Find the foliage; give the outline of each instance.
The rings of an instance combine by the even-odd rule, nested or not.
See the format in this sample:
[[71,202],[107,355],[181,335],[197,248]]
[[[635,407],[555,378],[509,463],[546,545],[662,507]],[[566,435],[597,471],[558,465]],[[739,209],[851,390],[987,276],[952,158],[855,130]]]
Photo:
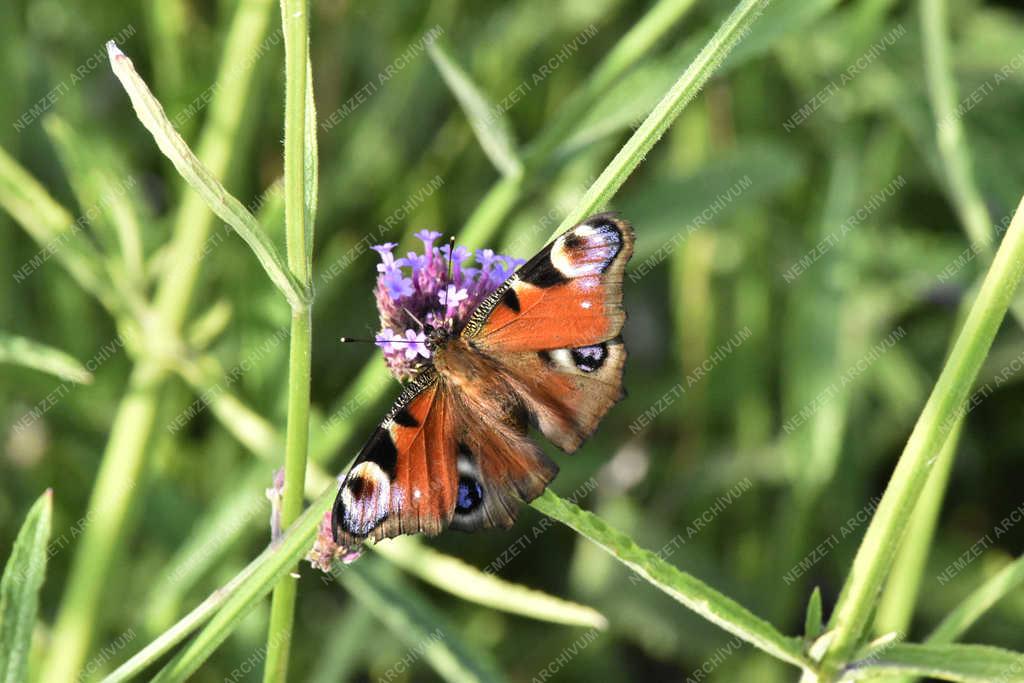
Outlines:
[[[0,298],[1,428],[0,544],[8,561],[0,587],[0,674],[7,680],[176,680],[310,679],[581,680],[889,680],[930,677],[954,681],[1024,681],[1024,507],[1019,484],[1023,304],[1014,295],[1024,268],[1024,166],[1019,161],[1024,15],[993,3],[743,0],[732,7],[692,0],[409,4],[371,12],[356,4],[258,0],[110,4],[77,11],[44,0],[19,0],[0,9],[8,92],[0,106],[0,191],[0,268],[13,277]],[[377,349],[337,345],[339,335],[373,336],[374,245],[394,241],[405,254],[423,229],[457,234],[461,243],[525,258],[559,230],[607,206],[635,222],[639,241],[626,281],[629,396],[575,457],[555,456],[563,472],[510,531],[382,543],[375,553],[323,575],[303,563],[343,469],[396,391]],[[283,464],[285,486],[264,495]]]

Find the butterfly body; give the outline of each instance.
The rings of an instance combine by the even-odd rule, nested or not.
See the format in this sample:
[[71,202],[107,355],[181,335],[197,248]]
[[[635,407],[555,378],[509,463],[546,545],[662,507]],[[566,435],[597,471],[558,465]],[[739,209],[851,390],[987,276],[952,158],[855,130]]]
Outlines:
[[528,435],[532,426],[565,452],[573,453],[594,430],[607,410],[624,395],[621,379],[626,353],[619,334],[625,319],[621,287],[625,264],[632,252],[633,232],[629,224],[607,213],[591,217],[558,237],[483,300],[461,326],[443,325],[427,332],[428,362],[406,387],[388,415],[361,451],[343,482],[334,507],[332,526],[338,542],[347,546],[406,533],[435,534],[448,527],[464,530],[513,524],[520,504],[538,496],[559,471],[556,465]]

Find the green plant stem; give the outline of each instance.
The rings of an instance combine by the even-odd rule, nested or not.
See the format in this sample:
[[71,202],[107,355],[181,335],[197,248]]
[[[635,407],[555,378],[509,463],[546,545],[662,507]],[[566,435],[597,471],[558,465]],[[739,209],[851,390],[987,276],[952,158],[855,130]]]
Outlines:
[[[315,200],[307,194],[308,174],[315,170],[306,166],[307,87],[312,79],[307,79],[308,39],[308,8],[306,0],[281,0],[281,6],[285,45],[286,96],[285,103],[285,212],[288,267],[299,282],[310,288],[309,242],[312,236],[307,233],[308,203]],[[289,363],[288,409],[285,460],[285,480],[280,522],[283,529],[289,527],[302,511],[307,457],[308,453],[311,367],[311,306],[293,303]],[[263,681],[282,683],[286,682],[297,590],[296,580],[290,575],[284,575],[274,589],[267,640],[267,656]]]
[[[156,360],[142,359],[133,370],[126,395],[122,399],[115,416],[85,517],[94,521],[86,526],[72,564],[65,592],[56,619],[49,647],[61,655],[47,658],[39,680],[60,683],[76,679],[88,656],[114,556],[126,533],[129,512],[138,492],[139,475],[143,472],[166,369]],[[219,90],[211,106],[196,154],[214,174],[222,177],[229,167],[234,139],[240,125],[254,70],[250,59],[269,24],[270,0],[243,0],[234,16],[218,71]],[[183,324],[198,276],[200,254],[212,224],[212,215],[199,195],[186,190],[176,217],[169,261],[174,264],[160,282],[156,298],[156,312],[164,328],[177,329]]]
[[[531,173],[550,161],[554,151],[566,138],[589,108],[615,81],[643,58],[678,22],[694,4],[693,0],[660,0],[623,36],[597,66],[581,90],[573,94],[559,112],[556,119],[525,147],[522,154],[526,173]],[[486,244],[521,197],[524,187],[524,178],[504,176],[495,182],[466,222],[459,241],[471,244]]]
[[[234,630],[244,615],[248,614],[294,567],[296,562],[308,552],[313,543],[324,515],[333,503],[336,491],[333,485],[318,497],[299,517],[278,542],[269,547],[243,570],[247,577],[242,582],[234,584],[229,593],[227,585],[221,589],[225,599],[203,629],[153,678],[153,682],[183,681],[196,671],[199,667]],[[187,631],[175,632],[179,640],[187,636]],[[164,643],[167,649],[175,643]],[[286,633],[282,636],[288,638],[290,634]]]
[[921,586],[921,582],[933,543],[941,507],[959,442],[963,419],[959,419],[951,431],[942,448],[936,464],[912,516],[905,543],[903,543],[882,597],[875,622],[876,632],[880,634],[895,632],[906,634],[910,627]]
[[1024,270],[1024,200],[1022,200],[935,386],[915,426],[859,548],[848,578],[830,620],[830,627],[836,632],[823,661],[824,680],[832,680],[852,656],[863,638],[911,515],[920,497],[939,452],[960,413]]
[[745,36],[769,3],[769,0],[741,0],[700,52],[588,190],[575,209],[567,215],[554,234],[560,233],[576,224],[605,206],[664,134],[689,102],[696,96],[707,81],[732,50]]

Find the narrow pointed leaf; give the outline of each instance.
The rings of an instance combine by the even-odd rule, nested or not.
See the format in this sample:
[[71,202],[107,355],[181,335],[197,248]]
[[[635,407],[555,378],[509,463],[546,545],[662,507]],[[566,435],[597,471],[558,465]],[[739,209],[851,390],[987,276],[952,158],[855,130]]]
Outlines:
[[131,60],[111,41],[107,46],[112,68],[131,100],[139,119],[151,134],[162,153],[171,161],[182,176],[201,196],[213,212],[230,225],[252,250],[271,280],[293,307],[303,307],[309,295],[288,268],[278,249],[260,228],[256,218],[233,196],[222,185],[195,155],[168,119],[162,107],[135,69]]
[[652,585],[711,622],[779,659],[801,667],[806,665],[800,639],[785,636],[772,625],[754,614],[730,598],[715,590],[695,577],[678,569],[651,551],[639,547],[629,536],[607,524],[604,520],[549,491],[545,492],[531,503],[534,508],[573,529],[595,543]]
[[480,570],[454,557],[443,554],[410,537],[399,541],[373,545],[374,550],[406,571],[435,586],[458,597],[492,608],[544,621],[603,629],[607,627],[607,619],[593,608],[549,595],[543,592],[510,582]]
[[48,489],[31,508],[20,530],[0,581],[0,683],[20,683],[27,680],[27,661],[39,606],[39,592],[44,580],[47,561],[47,546],[51,530],[52,492]]
[[505,112],[501,107],[489,102],[480,89],[450,55],[441,42],[437,41],[430,44],[428,51],[444,80],[459,102],[467,117],[482,148],[497,169],[505,176],[519,176],[522,172],[522,164],[517,155],[515,142]]
[[822,611],[822,605],[820,588],[816,586],[813,591],[807,606],[805,618],[805,638],[809,640],[815,640],[823,632]]
[[977,645],[945,645],[896,644],[882,650],[863,660],[852,663],[846,670],[846,680],[857,680],[879,676],[898,675],[926,676],[942,680],[963,683],[1024,683],[1024,654],[989,646]]
[[0,363],[9,363],[31,368],[56,376],[62,379],[80,383],[88,383],[92,381],[92,374],[76,359],[63,351],[29,339],[0,331]]

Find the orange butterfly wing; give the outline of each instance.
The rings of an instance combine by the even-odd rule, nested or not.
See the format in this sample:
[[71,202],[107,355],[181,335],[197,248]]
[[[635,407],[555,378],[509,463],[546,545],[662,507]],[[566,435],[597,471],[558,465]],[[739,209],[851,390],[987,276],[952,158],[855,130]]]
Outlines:
[[518,390],[531,415],[532,421],[552,442],[566,452],[574,452],[593,431],[607,410],[624,396],[621,377],[627,355],[619,334],[627,317],[622,302],[622,284],[626,264],[633,252],[634,234],[631,225],[611,214],[598,214],[562,234],[516,272],[475,311],[463,333],[472,347],[501,365],[506,376]]
[[622,302],[622,284],[625,266],[633,251],[634,232],[628,223],[610,214],[598,214],[564,233],[543,249],[481,303],[471,316],[462,334],[473,341],[476,347],[493,353],[581,347],[606,341],[618,335],[626,318]]
[[443,389],[435,372],[429,371],[416,379],[402,394],[384,421],[361,450],[343,482],[334,506],[334,525],[336,540],[343,545],[352,545],[367,538],[378,539],[408,533],[437,534],[446,527],[454,512],[458,478],[456,458],[455,410],[450,397]]
[[[506,415],[489,415],[484,419],[471,413],[461,400],[458,392],[433,370],[427,371],[410,384],[362,450],[342,483],[332,512],[335,541],[350,548],[367,539],[377,540],[410,533],[438,534],[448,526],[465,531],[494,526],[508,527],[514,522],[520,500],[529,500],[540,494],[557,473],[558,468],[527,436],[527,423]],[[498,407],[489,405],[484,411],[495,414]]]

